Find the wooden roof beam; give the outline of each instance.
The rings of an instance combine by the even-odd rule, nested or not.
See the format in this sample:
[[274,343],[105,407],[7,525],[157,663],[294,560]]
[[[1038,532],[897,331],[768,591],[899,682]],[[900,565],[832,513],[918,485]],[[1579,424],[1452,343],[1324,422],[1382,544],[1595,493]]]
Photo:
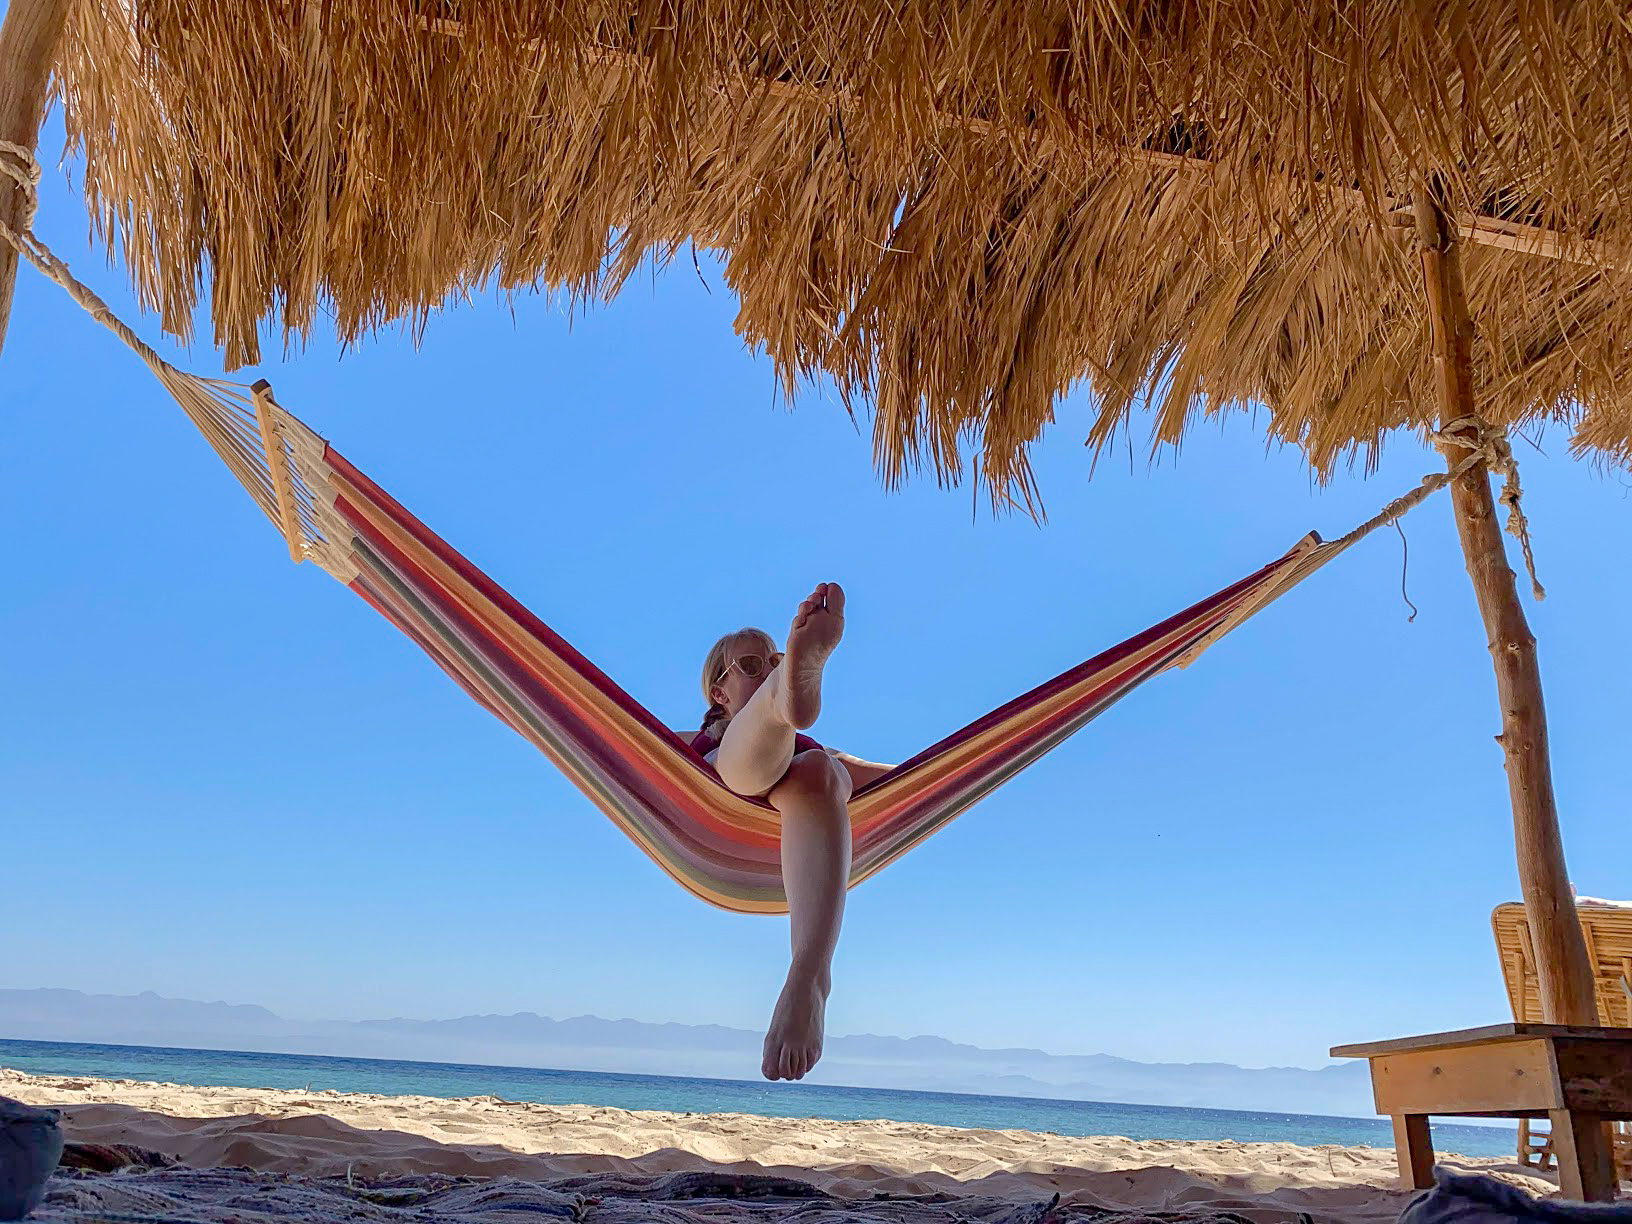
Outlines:
[[[1465,210],[1455,214],[1458,237],[1467,243],[1606,270],[1632,272],[1632,261],[1614,258],[1599,243],[1571,236],[1554,229],[1523,224]],[[1131,161],[1161,169],[1206,173],[1221,165],[1213,159],[1130,146],[1120,152]],[[767,78],[751,83],[754,89],[779,97],[831,104],[855,100],[848,92]],[[644,55],[610,48],[594,48],[593,56],[608,67],[639,68],[646,62]],[[459,19],[421,16],[420,23],[428,31],[454,37],[463,37],[463,26]],[[946,125],[978,132],[991,131],[994,124],[981,118],[941,112]],[[1402,202],[1384,216],[1400,228],[1414,227],[1416,223],[1412,203]],[[1358,189],[1324,184],[1324,190],[1362,200],[1365,195]]]

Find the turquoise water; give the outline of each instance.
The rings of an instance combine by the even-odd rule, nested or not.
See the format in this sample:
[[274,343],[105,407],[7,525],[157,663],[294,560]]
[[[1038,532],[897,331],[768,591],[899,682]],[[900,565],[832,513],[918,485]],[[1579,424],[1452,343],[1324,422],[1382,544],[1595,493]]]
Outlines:
[[[0,1040],[0,1066],[30,1073],[236,1087],[455,1097],[494,1095],[506,1100],[681,1112],[734,1112],[773,1117],[894,1120],[970,1128],[1018,1129],[1075,1136],[1116,1135],[1137,1139],[1219,1139],[1392,1147],[1392,1129],[1383,1120],[863,1088],[266,1053]],[[1516,1133],[1504,1127],[1434,1124],[1436,1148],[1469,1156],[1512,1156]]]

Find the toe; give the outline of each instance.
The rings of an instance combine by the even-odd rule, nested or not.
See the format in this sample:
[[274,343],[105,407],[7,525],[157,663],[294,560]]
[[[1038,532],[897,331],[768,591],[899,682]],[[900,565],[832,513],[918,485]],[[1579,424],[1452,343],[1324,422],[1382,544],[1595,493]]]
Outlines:
[[840,584],[835,582],[823,584],[826,588],[826,607],[829,612],[842,613],[845,603],[845,594]]

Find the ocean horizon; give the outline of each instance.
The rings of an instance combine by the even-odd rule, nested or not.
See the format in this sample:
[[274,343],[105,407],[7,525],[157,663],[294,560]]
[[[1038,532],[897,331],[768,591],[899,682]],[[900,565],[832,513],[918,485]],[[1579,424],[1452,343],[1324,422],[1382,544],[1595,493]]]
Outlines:
[[[1392,1126],[1384,1119],[843,1086],[267,1052],[0,1039],[0,1067],[31,1074],[213,1086],[448,1098],[491,1096],[507,1101],[688,1113],[739,1113],[769,1117],[914,1122],[972,1129],[1021,1130],[1079,1137],[1113,1135],[1134,1139],[1220,1140],[1392,1148]],[[1516,1144],[1515,1127],[1434,1122],[1435,1149],[1472,1157],[1512,1157]]]

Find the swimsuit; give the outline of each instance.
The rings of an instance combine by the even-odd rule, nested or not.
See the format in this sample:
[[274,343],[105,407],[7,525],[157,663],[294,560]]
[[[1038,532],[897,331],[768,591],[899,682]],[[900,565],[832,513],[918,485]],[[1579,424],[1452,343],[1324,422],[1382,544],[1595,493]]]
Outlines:
[[[691,749],[700,755],[710,764],[714,764],[714,759],[720,745],[720,741],[700,730],[690,742]],[[794,741],[794,754],[812,750],[824,750],[822,745],[811,737],[802,733],[796,733]]]

